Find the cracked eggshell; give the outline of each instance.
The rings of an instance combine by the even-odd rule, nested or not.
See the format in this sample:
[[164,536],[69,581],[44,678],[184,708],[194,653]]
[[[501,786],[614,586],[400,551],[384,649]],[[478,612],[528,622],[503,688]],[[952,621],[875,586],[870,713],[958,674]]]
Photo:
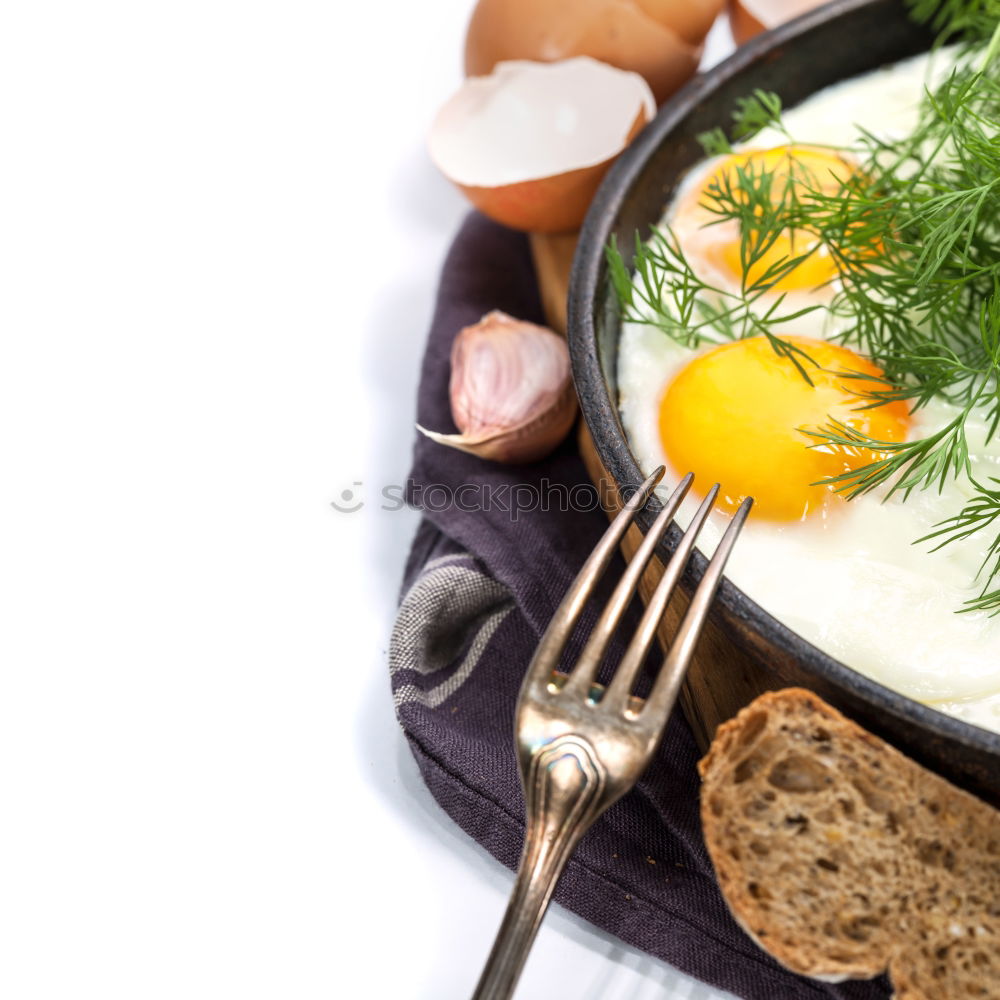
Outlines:
[[578,229],[600,182],[613,161],[655,113],[655,98],[643,78],[583,56],[554,63],[515,61],[499,64],[489,76],[468,79],[440,110],[429,132],[429,152],[434,163],[484,214],[505,225],[526,231],[552,233]]
[[467,75],[478,76],[489,73],[499,62],[514,59],[551,61],[586,55],[622,69],[640,73],[650,85],[658,103],[662,103],[695,73],[701,56],[703,40],[726,0],[480,0],[471,18],[466,38],[465,65]]

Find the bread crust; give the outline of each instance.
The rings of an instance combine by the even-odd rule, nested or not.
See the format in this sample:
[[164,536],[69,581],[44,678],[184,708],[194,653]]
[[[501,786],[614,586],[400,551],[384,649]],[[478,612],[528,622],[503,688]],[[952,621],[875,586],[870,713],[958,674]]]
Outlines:
[[757,943],[792,971],[817,979],[870,978],[888,970],[899,1000],[942,1000],[971,997],[1000,998],[1000,813],[922,767],[849,720],[812,693],[800,688],[765,693],[720,728],[699,769],[702,778],[701,813],[705,839],[723,894],[736,919]]

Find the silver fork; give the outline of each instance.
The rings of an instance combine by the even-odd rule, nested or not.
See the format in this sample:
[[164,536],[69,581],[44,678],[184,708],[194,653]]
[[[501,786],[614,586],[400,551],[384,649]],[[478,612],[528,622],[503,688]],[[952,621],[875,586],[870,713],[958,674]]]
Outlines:
[[733,517],[698,587],[645,702],[631,693],[662,616],[719,491],[718,483],[706,496],[668,564],[618,668],[606,689],[596,684],[596,676],[610,640],[657,545],[691,486],[693,476],[689,473],[676,488],[633,557],[570,674],[557,672],[560,655],[584,606],[637,511],[644,505],[665,472],[660,466],[624,505],[568,590],[540,642],[522,684],[516,714],[516,744],[528,817],[525,842],[512,897],[472,1000],[503,1000],[512,994],[560,874],[579,840],[598,816],[636,784],[658,744],[729,555],[753,502],[748,497]]

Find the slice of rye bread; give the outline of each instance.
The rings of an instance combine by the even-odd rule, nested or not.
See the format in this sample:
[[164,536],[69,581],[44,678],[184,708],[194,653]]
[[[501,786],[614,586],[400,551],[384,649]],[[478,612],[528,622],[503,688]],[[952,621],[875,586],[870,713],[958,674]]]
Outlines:
[[888,969],[898,1000],[962,1000],[969,997],[1000,998],[1000,813],[920,766],[852,722],[807,690],[787,689],[762,695],[721,727],[699,768],[702,778],[701,814],[706,843],[725,897],[734,916],[765,950],[794,972],[826,981],[872,977]]

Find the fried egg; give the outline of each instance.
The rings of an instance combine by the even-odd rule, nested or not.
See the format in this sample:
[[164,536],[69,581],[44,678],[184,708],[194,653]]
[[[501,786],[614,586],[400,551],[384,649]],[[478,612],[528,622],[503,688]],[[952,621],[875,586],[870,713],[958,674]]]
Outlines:
[[759,336],[726,343],[699,354],[683,366],[669,382],[659,405],[659,434],[665,454],[674,469],[697,469],[700,478],[722,483],[720,507],[732,513],[748,495],[755,498],[756,518],[788,523],[826,515],[846,501],[818,481],[861,467],[876,458],[868,448],[845,448],[826,444],[811,448],[807,428],[821,426],[830,416],[880,441],[905,441],[910,421],[906,406],[899,401],[876,408],[859,408],[866,374],[875,386],[882,371],[849,349],[823,341],[791,336],[784,341],[808,356],[808,383],[791,357],[778,355],[766,338]]
[[[974,490],[963,477],[904,498],[872,492],[849,500],[818,482],[869,463],[873,453],[815,442],[807,433],[834,418],[881,442],[898,442],[925,436],[949,422],[957,411],[940,398],[912,414],[902,402],[859,409],[859,396],[883,374],[868,358],[828,340],[838,331],[829,311],[819,307],[781,328],[781,337],[793,346],[792,357],[777,353],[766,337],[707,343],[691,351],[652,326],[624,323],[618,354],[619,408],[632,450],[644,472],[664,463],[669,470],[662,494],[691,469],[703,494],[715,481],[722,484],[720,507],[707,525],[709,552],[726,526],[728,514],[749,494],[756,505],[729,563],[728,576],[759,605],[815,645],[855,669],[912,698],[991,730],[1000,731],[1000,617],[955,611],[980,592],[975,580],[990,540],[986,531],[936,550],[914,542],[962,507]],[[737,222],[721,222],[706,206],[706,192],[725,188],[737,172],[768,171],[781,184],[802,176],[814,189],[841,184],[858,163],[824,146],[851,147],[862,130],[892,138],[910,132],[927,78],[946,68],[946,56],[936,68],[923,55],[826,89],[784,115],[785,128],[797,141],[771,131],[755,136],[751,147],[700,164],[685,178],[664,217],[700,280],[717,288],[736,291],[757,277],[746,273]],[[765,269],[791,255],[806,256],[769,294],[784,295],[783,312],[829,302],[836,290],[836,263],[808,242],[808,235],[787,231],[755,266]],[[967,424],[974,475],[982,481],[1000,473],[1000,443],[987,441],[987,421],[979,416]],[[687,498],[677,521],[686,526],[699,498]]]

